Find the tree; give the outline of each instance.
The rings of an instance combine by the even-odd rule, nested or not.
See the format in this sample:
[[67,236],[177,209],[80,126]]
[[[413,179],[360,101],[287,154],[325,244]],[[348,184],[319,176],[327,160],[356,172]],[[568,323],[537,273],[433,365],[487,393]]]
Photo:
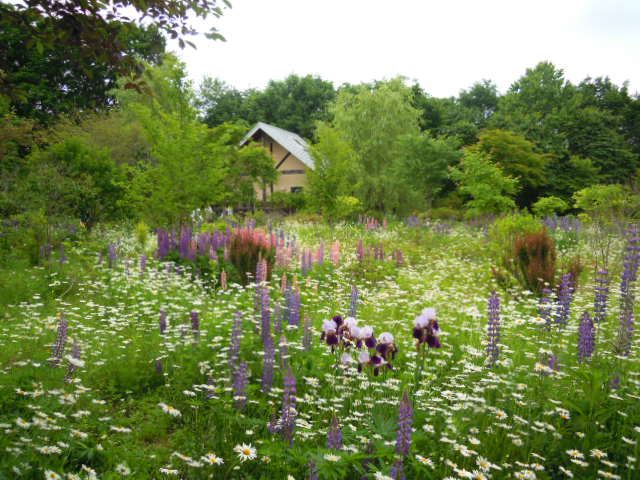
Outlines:
[[460,193],[468,197],[466,204],[467,215],[474,216],[505,213],[515,209],[516,205],[513,198],[518,188],[518,181],[504,174],[500,167],[494,164],[487,154],[471,149],[465,149],[460,166],[451,170],[451,177],[458,185]]
[[120,202],[123,196],[121,185],[121,173],[106,150],[97,150],[75,138],[70,138],[43,150],[36,150],[28,158],[29,170],[24,180],[17,188],[16,195],[25,210],[35,211],[39,210],[44,211],[47,217],[69,217],[79,219],[90,229],[98,222],[117,218],[120,214]]
[[404,180],[420,196],[421,203],[431,206],[435,198],[446,189],[453,190],[449,177],[449,169],[458,164],[462,155],[459,149],[459,142],[454,139],[443,138],[435,139],[424,133],[417,135],[408,135],[400,139],[400,154],[398,164],[398,173]]
[[281,81],[270,81],[263,92],[254,91],[248,92],[246,96],[246,103],[247,119],[251,122],[263,121],[297,133],[304,138],[312,139],[316,121],[325,121],[329,119],[328,105],[334,100],[336,94],[332,83],[315,76],[309,75],[302,77],[295,75],[291,75]]
[[516,200],[519,207],[529,207],[537,198],[542,186],[547,183],[545,168],[548,161],[548,157],[535,151],[535,145],[522,136],[513,132],[497,129],[480,132],[478,143],[471,148],[487,154],[503,171],[507,175],[519,180],[520,189]]
[[309,206],[331,217],[336,213],[336,204],[338,197],[352,195],[357,188],[356,165],[357,157],[350,144],[343,139],[340,132],[325,123],[319,123],[316,132],[317,141],[311,148],[311,154],[314,160],[314,169],[308,172],[309,189],[308,202]]
[[558,197],[552,196],[546,196],[548,197],[543,197],[538,200],[533,204],[532,209],[535,214],[540,217],[550,216],[556,214],[562,214],[569,209],[569,205],[565,201]]
[[360,180],[357,191],[357,196],[367,210],[390,211],[399,211],[410,208],[409,204],[403,201],[407,192],[407,186],[397,174],[395,164],[399,159],[400,138],[406,135],[417,135],[419,131],[419,120],[420,112],[412,106],[412,91],[398,78],[380,84],[373,88],[362,87],[340,91],[330,111],[334,116],[334,126],[342,136],[352,147],[358,156],[358,175]]
[[228,85],[223,81],[217,78],[205,77],[200,85],[197,97],[196,103],[200,111],[202,120],[209,126],[213,127],[226,122],[230,122],[235,123],[244,120],[249,120],[248,115],[246,101],[246,94]]
[[[152,25],[144,27],[120,21],[110,21],[90,32],[81,30],[92,24],[96,18],[92,12],[78,13],[74,16],[58,10],[63,5],[73,11],[78,6],[71,2],[29,2],[30,6],[0,4],[0,44],[4,45],[0,52],[0,94],[6,95],[10,100],[12,108],[18,115],[49,123],[63,113],[94,111],[108,108],[113,105],[114,99],[110,92],[116,85],[117,78],[122,75],[139,74],[143,62],[158,63],[165,47],[165,41],[158,28]],[[38,6],[46,6],[50,9],[48,15],[38,11]]]

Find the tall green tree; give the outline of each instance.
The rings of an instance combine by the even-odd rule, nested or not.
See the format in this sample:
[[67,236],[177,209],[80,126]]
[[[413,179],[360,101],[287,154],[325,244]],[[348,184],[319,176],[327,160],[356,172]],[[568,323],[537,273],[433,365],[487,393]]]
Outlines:
[[316,142],[311,148],[311,153],[314,159],[314,170],[308,172],[309,187],[307,196],[309,206],[328,216],[332,216],[335,211],[337,198],[341,196],[352,196],[357,189],[357,156],[350,144],[343,138],[340,132],[325,123],[319,123],[316,132]]
[[399,212],[410,207],[404,200],[408,192],[402,178],[397,175],[396,163],[399,159],[401,146],[400,139],[406,135],[417,135],[419,131],[419,121],[420,113],[412,104],[412,90],[399,78],[378,84],[376,88],[363,87],[340,91],[331,111],[334,117],[334,126],[352,147],[358,156],[358,173],[360,180],[357,193],[365,208],[371,210]]
[[535,151],[535,145],[519,134],[505,130],[494,129],[482,131],[479,136],[479,141],[472,148],[487,154],[503,171],[508,176],[518,179],[520,188],[517,198],[518,207],[530,207],[538,197],[547,181],[545,168],[548,162],[548,157]]
[[397,174],[410,186],[410,190],[416,193],[417,201],[413,208],[425,206],[430,207],[438,196],[447,191],[454,189],[449,177],[449,170],[459,163],[462,153],[459,149],[459,141],[451,138],[434,139],[428,134],[422,133],[417,135],[408,135],[400,139],[399,160],[396,165],[398,170]]
[[270,81],[264,91],[250,91],[247,96],[247,119],[251,122],[263,121],[297,133],[304,138],[313,139],[316,121],[325,121],[329,119],[328,105],[334,100],[336,94],[332,83],[316,76],[308,75],[302,77],[295,75],[291,75],[280,81]]

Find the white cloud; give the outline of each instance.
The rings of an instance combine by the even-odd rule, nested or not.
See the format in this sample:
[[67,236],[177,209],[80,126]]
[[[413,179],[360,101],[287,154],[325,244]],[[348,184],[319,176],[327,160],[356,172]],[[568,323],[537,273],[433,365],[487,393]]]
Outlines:
[[281,79],[292,73],[318,75],[339,85],[344,82],[356,83],[402,75],[418,81],[426,91],[435,96],[450,96],[484,78],[494,80],[502,91],[539,61],[549,60],[564,70],[568,79],[576,83],[587,76],[609,76],[618,84],[629,79],[631,92],[640,90],[640,23],[640,3],[635,1],[539,0],[532,2],[497,0],[450,0],[446,2],[403,0],[388,2],[377,0],[233,0],[233,6],[221,19],[212,21],[226,38],[227,42],[212,42],[201,37],[196,40],[197,50],[185,49],[178,53],[187,64],[190,75],[198,83],[204,75],[218,77],[239,88],[263,87],[269,79]]

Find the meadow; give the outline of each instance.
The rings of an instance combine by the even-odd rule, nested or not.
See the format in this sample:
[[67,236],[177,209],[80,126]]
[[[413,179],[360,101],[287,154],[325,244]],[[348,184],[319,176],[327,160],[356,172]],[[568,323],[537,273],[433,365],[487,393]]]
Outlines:
[[[497,259],[487,223],[441,223],[416,220],[327,225],[292,221],[237,230],[275,250],[271,264],[259,262],[246,286],[220,272],[226,258],[229,230],[220,229],[216,239],[177,232],[170,245],[162,235],[136,238],[133,228],[107,227],[69,239],[34,266],[17,255],[8,255],[0,270],[0,478],[67,479],[173,478],[276,479],[476,479],[637,478],[640,428],[640,367],[633,337],[633,302],[639,255],[637,233],[618,232],[610,238],[607,274],[597,275],[595,265],[601,232],[588,225],[573,228],[560,222],[549,229],[558,254],[556,281],[541,296],[496,274]],[[200,252],[210,259],[196,271],[180,260]]]

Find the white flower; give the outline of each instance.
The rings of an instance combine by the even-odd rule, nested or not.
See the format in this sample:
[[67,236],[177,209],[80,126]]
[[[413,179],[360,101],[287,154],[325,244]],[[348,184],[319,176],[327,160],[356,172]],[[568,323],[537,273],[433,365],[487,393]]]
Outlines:
[[325,454],[324,457],[325,460],[332,462],[338,462],[341,458],[340,456],[333,454]]
[[46,470],[45,473],[45,479],[48,480],[62,480],[62,477],[58,474],[55,472],[50,470]]
[[124,463],[120,463],[115,467],[115,471],[121,475],[123,476],[127,476],[131,474],[131,471],[129,467]]
[[234,450],[237,454],[241,462],[245,462],[247,460],[254,460],[257,456],[257,450],[251,445],[243,444],[234,446]]
[[158,404],[164,412],[174,417],[181,417],[182,415],[180,411],[171,406],[161,402],[161,403]]
[[217,456],[213,453],[207,453],[206,455],[201,458],[207,463],[211,465],[222,465],[224,462],[222,458]]

